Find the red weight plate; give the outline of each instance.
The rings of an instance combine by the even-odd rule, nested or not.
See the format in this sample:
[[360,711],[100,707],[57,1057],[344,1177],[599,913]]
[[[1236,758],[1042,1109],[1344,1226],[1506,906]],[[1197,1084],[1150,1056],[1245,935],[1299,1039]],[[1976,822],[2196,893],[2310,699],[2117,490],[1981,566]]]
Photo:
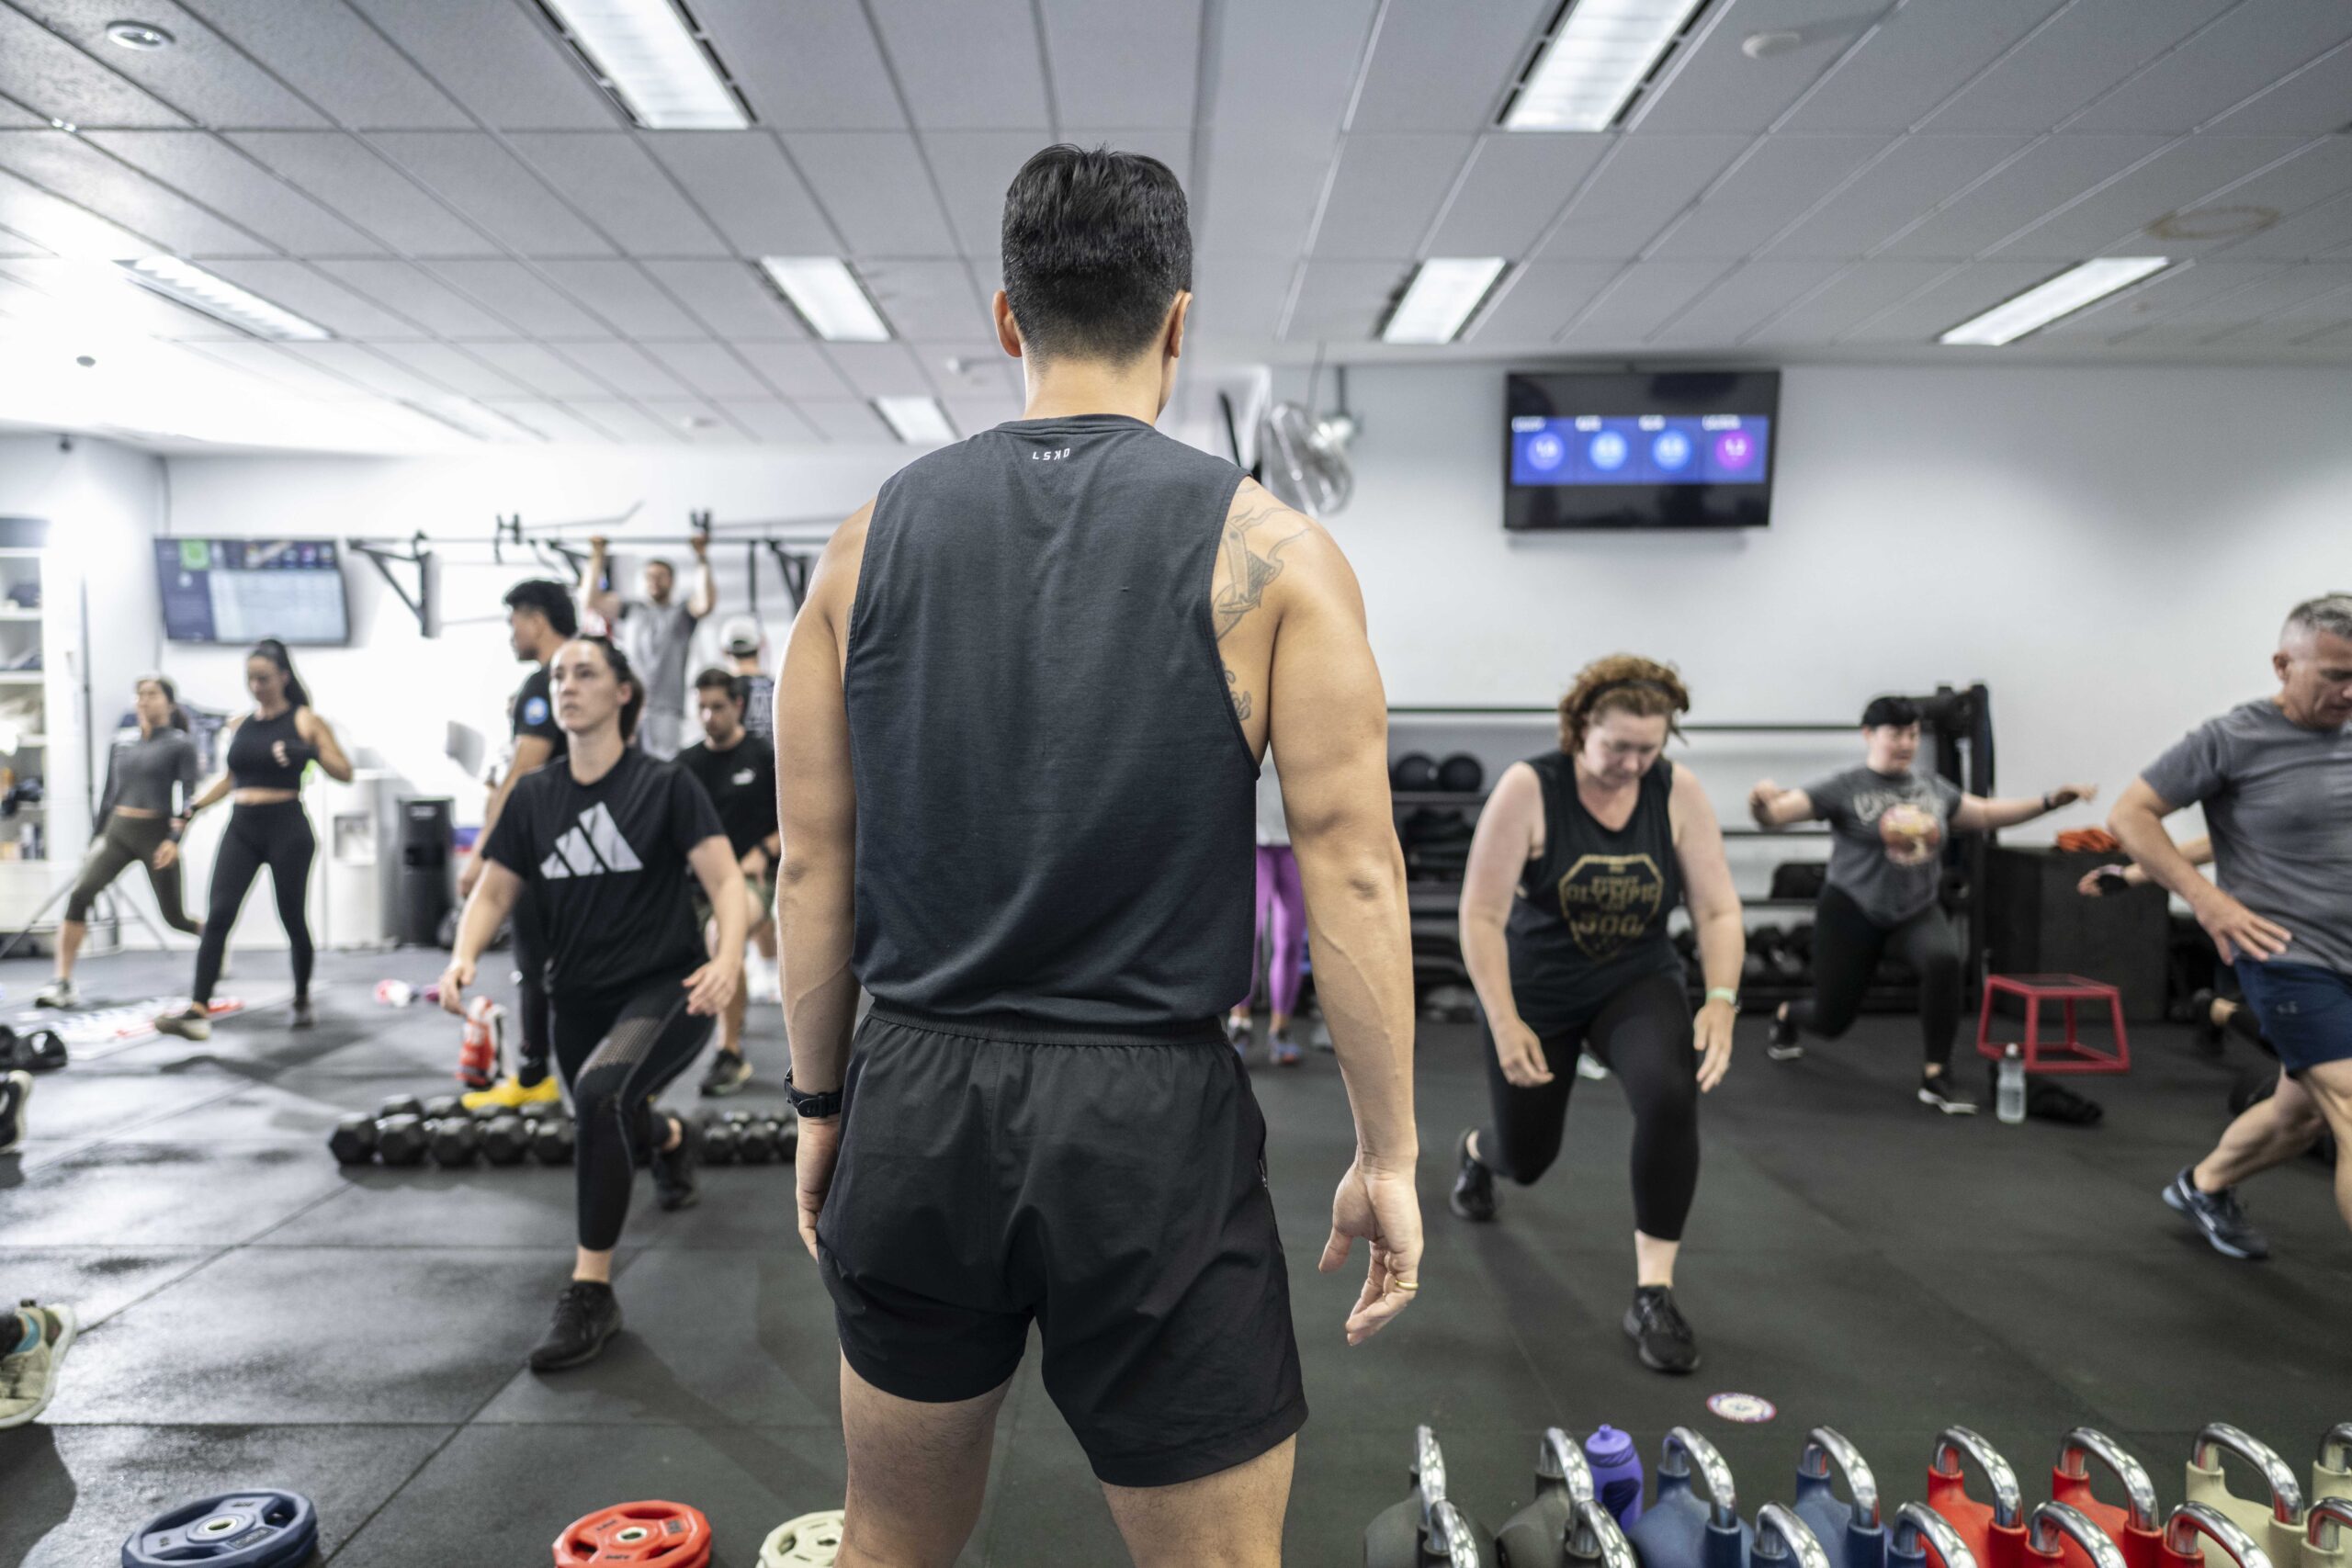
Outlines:
[[711,1555],[712,1535],[707,1517],[691,1506],[665,1501],[643,1501],[613,1506],[584,1517],[565,1529],[553,1543],[554,1563],[560,1568],[591,1564],[638,1564],[659,1568],[705,1568]]

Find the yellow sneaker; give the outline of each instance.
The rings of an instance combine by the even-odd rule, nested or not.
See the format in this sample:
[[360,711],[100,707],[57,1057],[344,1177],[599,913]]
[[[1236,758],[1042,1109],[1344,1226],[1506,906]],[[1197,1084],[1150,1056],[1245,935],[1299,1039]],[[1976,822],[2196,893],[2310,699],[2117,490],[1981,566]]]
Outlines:
[[512,1111],[529,1105],[540,1103],[560,1103],[560,1090],[551,1073],[536,1086],[526,1088],[512,1075],[503,1077],[489,1089],[469,1092],[461,1097],[462,1106],[471,1114],[491,1107]]

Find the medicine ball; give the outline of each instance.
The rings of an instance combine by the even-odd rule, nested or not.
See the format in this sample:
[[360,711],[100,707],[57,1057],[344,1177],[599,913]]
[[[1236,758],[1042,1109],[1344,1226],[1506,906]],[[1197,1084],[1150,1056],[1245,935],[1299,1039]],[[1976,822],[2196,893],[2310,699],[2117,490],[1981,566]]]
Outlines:
[[1392,763],[1390,777],[1393,790],[1401,793],[1424,793],[1435,791],[1439,786],[1439,772],[1435,761],[1425,753],[1412,752],[1396,758]]
[[1456,753],[1446,758],[1438,767],[1439,788],[1449,793],[1474,794],[1481,789],[1484,778],[1483,768],[1477,759],[1466,753]]

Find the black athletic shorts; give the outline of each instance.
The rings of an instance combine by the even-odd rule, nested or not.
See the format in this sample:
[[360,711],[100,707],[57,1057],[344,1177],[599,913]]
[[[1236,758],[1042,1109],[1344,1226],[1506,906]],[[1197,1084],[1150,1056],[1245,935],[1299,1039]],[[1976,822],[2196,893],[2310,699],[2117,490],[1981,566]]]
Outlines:
[[1032,1318],[1041,1332],[1044,1383],[1104,1483],[1133,1488],[1198,1479],[1256,1458],[1297,1432],[1306,1416],[1282,1249],[1263,1168],[1264,1124],[1243,1066],[1215,1020],[1151,1035],[1094,1032],[1020,1021],[1017,1031],[932,1019],[877,1004],[857,1032],[838,1163],[818,1228],[820,1255],[846,1361],[865,1381],[897,1397],[933,1404],[975,1398],[1003,1383],[1020,1364]]

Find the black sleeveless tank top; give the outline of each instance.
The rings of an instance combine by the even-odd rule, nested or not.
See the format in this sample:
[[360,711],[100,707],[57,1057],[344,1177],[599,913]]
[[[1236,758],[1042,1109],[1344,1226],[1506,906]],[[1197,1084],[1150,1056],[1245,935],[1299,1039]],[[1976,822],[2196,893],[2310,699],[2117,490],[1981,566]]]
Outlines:
[[1662,757],[1641,780],[1634,809],[1623,829],[1612,831],[1597,820],[1579,800],[1570,755],[1556,750],[1528,760],[1544,790],[1545,832],[1544,852],[1524,867],[1507,928],[1513,996],[1521,1017],[1541,1034],[1580,1025],[1627,984],[1654,975],[1682,973],[1682,963],[1668,934],[1668,917],[1683,897],[1668,811],[1674,764]]
[[941,1017],[1036,1020],[1125,1030],[1190,1024],[1224,1011],[1250,987],[1257,765],[1228,698],[1210,608],[1216,549],[1241,472],[1130,417],[1093,415],[1009,423],[911,463],[882,486],[870,518],[848,638],[844,683],[856,795],[854,971],[878,1000]]
[[307,757],[298,756],[292,766],[278,763],[274,753],[274,743],[282,739],[291,748],[304,745],[297,728],[298,709],[290,707],[272,719],[250,712],[238,726],[230,744],[226,760],[233,788],[300,790]]

